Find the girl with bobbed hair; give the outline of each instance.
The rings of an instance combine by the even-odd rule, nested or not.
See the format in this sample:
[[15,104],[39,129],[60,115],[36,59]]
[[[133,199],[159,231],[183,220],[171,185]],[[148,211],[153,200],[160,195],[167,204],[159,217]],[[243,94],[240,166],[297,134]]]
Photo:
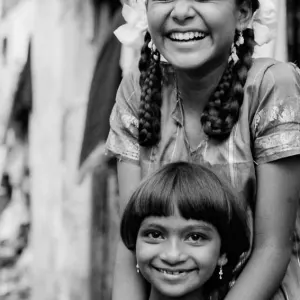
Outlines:
[[[193,299],[192,295],[196,294],[198,299],[222,299],[228,290],[230,285],[236,278],[241,269],[241,262],[244,254],[248,253],[250,246],[250,233],[247,221],[247,207],[245,202],[240,200],[237,194],[218,178],[216,174],[204,166],[182,162],[175,162],[164,166],[144,180],[133,194],[125,209],[121,222],[121,237],[126,247],[135,253],[137,260],[137,269],[148,281],[151,285],[149,299],[182,299]],[[168,285],[165,276],[171,281],[172,290],[168,292]],[[212,255],[203,258],[208,249]],[[172,279],[177,287],[176,291],[172,285]],[[152,250],[151,256],[146,255]],[[168,245],[173,240],[173,246]],[[194,285],[188,283],[194,281]]]
[[[110,120],[111,129],[106,144],[108,153],[119,158],[118,167],[118,179],[122,212],[133,191],[144,177],[170,162],[185,161],[209,166],[243,195],[242,199],[251,206],[251,251],[246,265],[233,287],[228,292],[225,300],[299,300],[300,290],[300,247],[298,210],[300,167],[300,71],[294,64],[280,62],[267,58],[253,58],[255,45],[261,45],[273,38],[276,18],[271,0],[130,0],[130,6],[124,5],[124,17],[128,23],[116,31],[117,37],[128,46],[142,42],[138,69],[125,76],[119,88]],[[117,253],[113,291],[113,300],[145,300],[146,296],[143,279],[135,273],[134,257],[120,240]]]

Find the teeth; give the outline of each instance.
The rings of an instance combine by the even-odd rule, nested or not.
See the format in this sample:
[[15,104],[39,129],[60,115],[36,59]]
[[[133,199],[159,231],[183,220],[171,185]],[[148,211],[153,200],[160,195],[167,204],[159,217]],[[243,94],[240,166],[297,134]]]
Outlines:
[[201,39],[205,37],[205,34],[201,32],[188,32],[184,33],[174,32],[175,33],[171,33],[170,38],[175,40],[182,41],[186,41],[191,40],[197,38]]
[[172,272],[172,275],[178,275],[182,272],[177,272],[179,271],[176,272]]
[[172,275],[178,275],[184,273],[183,271],[177,271],[173,272],[162,269],[159,269],[159,271],[165,274]]

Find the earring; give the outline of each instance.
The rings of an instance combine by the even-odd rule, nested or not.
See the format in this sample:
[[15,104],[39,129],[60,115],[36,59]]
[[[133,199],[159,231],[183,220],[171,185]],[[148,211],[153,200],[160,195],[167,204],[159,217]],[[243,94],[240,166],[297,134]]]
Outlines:
[[220,266],[219,275],[219,279],[222,280],[223,276],[223,272],[222,265]]
[[139,265],[137,263],[136,266],[136,270],[138,274],[140,271]]

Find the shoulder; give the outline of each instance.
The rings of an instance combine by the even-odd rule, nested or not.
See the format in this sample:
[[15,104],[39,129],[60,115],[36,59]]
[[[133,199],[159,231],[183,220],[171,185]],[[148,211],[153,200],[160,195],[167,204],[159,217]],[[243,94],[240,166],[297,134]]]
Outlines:
[[259,59],[254,62],[247,88],[245,91],[245,98],[250,110],[250,124],[252,136],[254,140],[254,157],[257,164],[271,161],[290,156],[299,154],[300,137],[299,133],[300,115],[300,77],[299,70],[294,64],[290,63],[279,62],[271,59]]
[[134,69],[123,77],[117,92],[116,99],[116,103],[117,105],[126,109],[135,114],[137,114],[138,109],[139,105],[141,90],[139,84],[140,73],[138,69]]
[[299,69],[292,63],[281,62],[268,58],[260,58],[254,60],[251,68],[248,73],[248,77],[245,86],[245,100],[248,104],[250,115],[251,116],[263,106],[265,106],[269,103],[278,104],[282,105],[291,102],[297,103],[300,96],[300,76]]
[[122,78],[119,88],[119,93],[120,91],[124,92],[132,97],[135,95],[140,94],[140,88],[139,83],[140,73],[138,69],[134,68],[133,70],[129,72]]
[[[292,63],[282,62],[269,58],[257,58],[259,59],[254,59],[253,64],[250,70],[249,69],[247,84],[257,88],[274,88],[277,90],[281,90],[286,93],[294,92],[296,87],[297,91],[300,83],[300,75],[298,67]],[[292,87],[292,90],[288,89]]]

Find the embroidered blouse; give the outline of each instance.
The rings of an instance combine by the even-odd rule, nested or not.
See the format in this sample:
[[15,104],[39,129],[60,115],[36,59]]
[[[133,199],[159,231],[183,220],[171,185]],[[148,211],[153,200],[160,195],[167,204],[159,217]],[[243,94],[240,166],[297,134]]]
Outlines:
[[[110,117],[110,131],[106,145],[108,152],[122,160],[127,160],[140,166],[143,177],[165,164],[174,161],[186,161],[208,165],[223,177],[227,178],[236,189],[243,194],[248,203],[254,205],[256,189],[255,165],[269,162],[286,157],[300,154],[300,70],[292,63],[282,63],[271,59],[261,58],[255,60],[249,72],[244,91],[244,101],[240,111],[240,116],[228,139],[222,142],[206,137],[202,140],[197,149],[192,150],[185,134],[183,106],[180,99],[178,99],[174,78],[169,72],[165,72],[165,78],[162,91],[161,139],[158,145],[147,148],[138,145],[138,114],[140,94],[139,79],[139,71],[134,72],[123,78],[117,94],[116,101]],[[293,256],[281,288],[276,296],[278,300],[299,300],[300,290],[300,213],[298,213],[297,222],[294,238]]]

